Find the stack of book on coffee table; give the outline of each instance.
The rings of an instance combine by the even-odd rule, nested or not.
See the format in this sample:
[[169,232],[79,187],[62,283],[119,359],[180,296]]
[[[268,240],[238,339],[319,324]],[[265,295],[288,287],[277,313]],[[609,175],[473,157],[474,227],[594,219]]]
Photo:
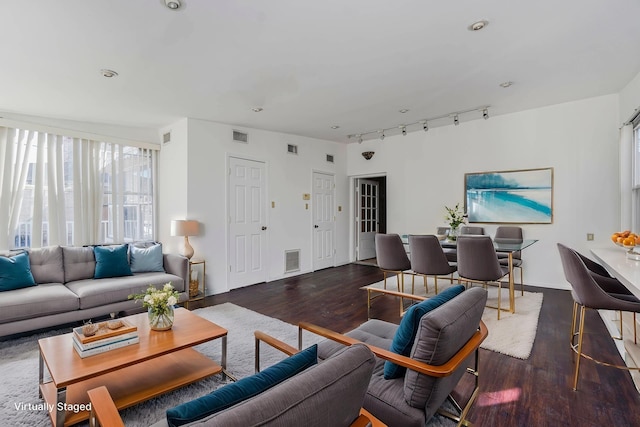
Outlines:
[[73,328],[73,347],[82,359],[83,358],[130,345],[138,343],[139,339],[137,327],[122,319],[116,319],[94,324],[90,324],[79,327]]

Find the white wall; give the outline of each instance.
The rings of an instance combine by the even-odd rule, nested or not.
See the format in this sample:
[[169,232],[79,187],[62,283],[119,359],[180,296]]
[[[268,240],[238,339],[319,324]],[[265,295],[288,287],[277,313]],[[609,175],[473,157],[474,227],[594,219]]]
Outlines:
[[[273,132],[243,128],[195,119],[187,119],[186,132],[180,131],[178,147],[187,156],[164,149],[174,144],[176,127],[172,127],[172,143],[164,147],[161,153],[162,180],[159,184],[161,205],[160,229],[168,231],[160,240],[170,242],[169,247],[182,242],[168,236],[169,220],[181,216],[201,221],[203,235],[189,238],[197,256],[206,259],[207,294],[227,292],[228,259],[227,252],[227,200],[228,155],[266,162],[267,174],[267,198],[270,206],[267,211],[268,269],[268,281],[284,278],[284,250],[301,249],[301,273],[312,271],[312,201],[303,201],[302,193],[312,193],[312,172],[317,171],[336,174],[336,265],[348,263],[348,221],[346,208],[348,195],[346,172],[346,148],[343,144]],[[244,144],[231,141],[233,129],[249,133],[249,144]],[[287,144],[298,145],[298,155],[287,154]],[[326,154],[334,154],[335,164],[326,163]],[[337,212],[338,205],[343,207],[342,212]],[[182,139],[182,135],[186,135],[186,145]],[[305,203],[310,203],[309,209],[305,209]],[[271,208],[271,201],[275,202],[275,208]]]
[[[610,95],[479,120],[461,122],[459,126],[432,127],[427,133],[418,132],[348,145],[347,174],[351,176],[385,172],[387,177],[388,233],[434,233],[437,225],[444,225],[444,207],[464,202],[464,173],[472,172],[554,167],[554,217],[551,225],[523,225],[525,237],[539,239],[537,243],[523,252],[526,284],[567,289],[556,247],[556,242],[562,242],[588,255],[589,247],[610,246],[609,236],[619,228],[620,208],[618,150],[618,95]],[[370,150],[377,152],[372,159],[366,162],[360,152]],[[586,233],[595,233],[594,242],[586,242]],[[487,232],[493,235],[496,225],[485,225]]]
[[619,96],[619,100],[620,116],[621,122],[625,122],[630,119],[636,110],[640,108],[640,72],[620,91]]

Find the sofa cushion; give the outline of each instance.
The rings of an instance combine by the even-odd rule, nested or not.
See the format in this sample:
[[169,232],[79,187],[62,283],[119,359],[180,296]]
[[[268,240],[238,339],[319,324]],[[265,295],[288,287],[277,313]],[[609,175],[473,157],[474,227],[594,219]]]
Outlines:
[[263,393],[201,420],[189,424],[189,426],[209,427],[224,426],[300,426],[311,427],[344,426],[351,425],[359,415],[370,378],[375,359],[372,352],[363,344],[356,344],[342,350],[333,357],[294,376]]
[[317,345],[313,345],[252,376],[244,378],[234,383],[229,384],[209,394],[167,410],[166,414],[169,426],[176,427],[201,419],[261,393],[266,390],[299,373],[317,363]]
[[151,272],[165,272],[163,265],[163,261],[162,244],[156,244],[151,246],[143,248],[132,245],[130,247],[130,265],[132,273]]
[[[408,357],[412,348],[421,319],[425,314],[438,307],[455,297],[464,291],[465,287],[462,285],[457,285],[449,288],[439,294],[412,306],[406,311],[396,332],[391,345],[390,350],[395,353]],[[402,377],[407,369],[386,360],[385,364],[384,375],[385,379],[389,379]]]
[[[183,281],[180,277],[165,273],[154,272],[150,273],[140,273],[130,276],[124,276],[116,278],[92,279],[79,280],[72,282],[66,283],[66,286],[80,298],[80,308],[85,309],[120,302],[127,301],[129,295],[142,293],[151,285],[161,288],[167,283],[171,282],[180,285]],[[183,292],[183,289],[178,289],[178,286],[174,286],[179,292]]]
[[28,251],[31,266],[31,270],[36,283],[40,284],[47,283],[64,283],[63,252],[61,246],[53,246],[37,249],[32,249]]
[[5,323],[44,316],[73,311],[78,310],[79,304],[77,296],[62,284],[47,283],[3,293],[0,296],[0,323]]
[[35,281],[30,268],[29,256],[25,251],[16,255],[9,257],[0,257],[0,291],[9,291],[37,285]]
[[94,279],[128,276],[132,275],[128,260],[128,247],[127,243],[122,245],[98,246],[94,247],[95,265]]
[[65,283],[85,279],[93,278],[95,269],[95,259],[94,252],[92,247],[73,247],[63,247],[63,258]]
[[[411,358],[436,366],[446,363],[473,335],[477,331],[485,306],[488,292],[483,288],[477,287],[465,291],[455,298],[426,314],[421,319],[416,340],[411,352]],[[447,393],[459,380],[466,370],[467,364],[463,364],[458,370],[448,377],[440,378],[431,377],[408,370],[405,376],[404,396],[407,403],[411,406],[418,408],[424,408],[428,420],[447,398]]]

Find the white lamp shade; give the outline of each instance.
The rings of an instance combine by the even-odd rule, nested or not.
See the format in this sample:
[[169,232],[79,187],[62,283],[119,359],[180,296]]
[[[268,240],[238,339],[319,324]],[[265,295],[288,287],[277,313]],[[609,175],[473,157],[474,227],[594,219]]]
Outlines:
[[194,220],[171,220],[171,236],[195,236],[199,234],[199,222]]

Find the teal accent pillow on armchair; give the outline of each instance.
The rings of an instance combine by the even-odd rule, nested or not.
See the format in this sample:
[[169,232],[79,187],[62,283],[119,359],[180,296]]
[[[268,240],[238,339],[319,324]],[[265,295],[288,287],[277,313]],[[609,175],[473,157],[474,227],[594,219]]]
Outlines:
[[35,286],[36,284],[31,271],[29,256],[25,251],[19,254],[11,257],[0,256],[0,291],[7,291],[26,287]]
[[170,427],[176,427],[193,422],[218,412],[259,394],[268,389],[303,371],[317,363],[317,344],[311,346],[252,376],[247,377],[218,389],[209,394],[167,410],[167,421]]
[[124,245],[102,246],[98,246],[94,247],[94,252],[96,264],[94,275],[94,279],[106,278],[113,277],[128,276],[132,275],[128,260],[128,244],[122,244]]
[[[414,342],[421,319],[425,314],[457,296],[465,290],[464,285],[457,285],[446,289],[441,293],[412,306],[406,311],[394,336],[391,346],[390,351],[405,356],[409,356]],[[405,374],[406,368],[393,363],[389,361],[385,361],[384,372],[384,378],[387,379],[399,378]]]

